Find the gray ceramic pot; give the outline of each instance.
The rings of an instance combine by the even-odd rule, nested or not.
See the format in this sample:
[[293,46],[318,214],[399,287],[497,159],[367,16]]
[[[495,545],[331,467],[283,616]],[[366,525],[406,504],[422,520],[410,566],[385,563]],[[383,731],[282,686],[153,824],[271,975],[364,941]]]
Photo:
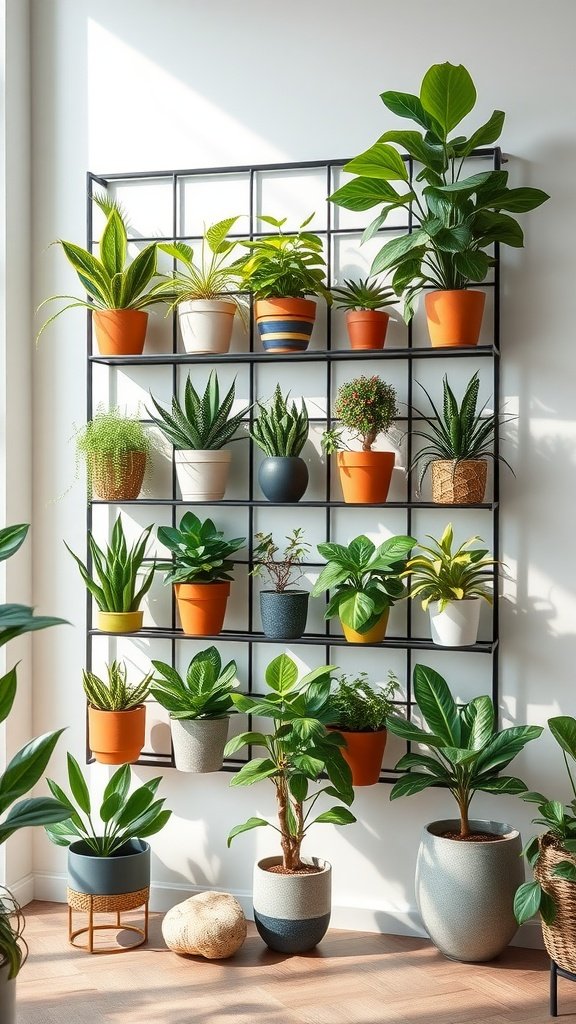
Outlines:
[[205,773],[216,772],[222,769],[224,748],[227,740],[229,717],[215,719],[171,719],[171,729],[176,769],[184,772]]
[[310,950],[320,942],[328,928],[331,911],[331,865],[326,861],[315,858],[308,860],[304,859],[304,863],[312,864],[323,869],[315,874],[291,875],[271,873],[267,868],[282,863],[282,857],[267,857],[256,863],[254,870],[253,894],[254,918],[259,934],[270,948],[283,953],[301,953]]
[[16,978],[8,980],[9,969],[7,964],[0,966],[0,1021],[3,1024],[15,1024],[16,1018],[16,1012],[15,1008],[16,1002]]
[[77,892],[94,895],[115,895],[135,892],[150,886],[150,845],[141,839],[131,839],[116,853],[106,857],[101,857],[94,855],[83,839],[72,843],[68,850],[68,886]]
[[276,639],[298,639],[305,633],[308,608],[309,593],[305,591],[286,591],[282,592],[268,591],[261,591],[260,596],[260,606],[263,629],[266,636]]
[[470,822],[472,831],[493,833],[504,838],[488,842],[461,842],[441,837],[442,832],[459,830],[459,820],[452,819],[434,822],[424,828],[416,865],[416,900],[425,927],[434,944],[449,958],[466,962],[481,962],[491,960],[500,954],[512,939],[518,928],[513,911],[514,894],[524,879],[524,868],[521,856],[522,844],[520,833],[510,825],[491,821],[474,820]]
[[309,481],[308,467],[302,458],[291,456],[266,457],[259,466],[258,473],[258,482],[266,498],[273,502],[298,502],[305,492]]

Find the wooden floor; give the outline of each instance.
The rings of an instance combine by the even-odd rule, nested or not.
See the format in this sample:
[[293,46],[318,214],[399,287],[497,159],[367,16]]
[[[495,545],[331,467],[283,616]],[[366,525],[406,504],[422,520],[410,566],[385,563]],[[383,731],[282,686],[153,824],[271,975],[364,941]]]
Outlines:
[[[446,960],[428,941],[375,934],[332,931],[312,954],[289,957],[268,951],[251,925],[244,948],[231,960],[218,962],[178,956],[165,949],[160,930],[161,915],[152,915],[149,945],[117,955],[89,955],[68,946],[66,911],[60,904],[34,903],[25,908],[30,957],[18,980],[19,1024],[383,1024],[390,1021],[411,1024],[500,1024],[548,1021],[548,962],[543,952],[511,948],[498,960],[486,965],[465,965]],[[560,980],[559,984],[560,1016],[576,1021],[576,985]]]

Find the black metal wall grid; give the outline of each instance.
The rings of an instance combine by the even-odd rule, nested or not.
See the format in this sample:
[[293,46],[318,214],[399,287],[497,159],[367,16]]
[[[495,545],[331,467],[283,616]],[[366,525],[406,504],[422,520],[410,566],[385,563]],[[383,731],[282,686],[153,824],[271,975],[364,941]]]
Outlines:
[[[257,346],[253,319],[250,315],[248,351],[211,356],[179,353],[177,317],[172,318],[172,352],[113,357],[93,353],[91,314],[87,315],[87,419],[93,418],[94,370],[99,363],[113,369],[130,366],[171,367],[172,392],[177,392],[179,368],[196,364],[234,364],[248,368],[250,406],[257,399],[256,369],[259,363],[322,363],[325,369],[326,421],[329,427],[334,364],[351,362],[360,373],[365,361],[401,361],[407,368],[407,415],[403,418],[407,440],[406,465],[412,462],[412,429],[417,417],[413,412],[413,362],[422,359],[458,359],[490,361],[494,410],[500,409],[500,259],[496,244],[494,278],[481,286],[493,289],[493,331],[491,343],[471,348],[445,349],[426,348],[413,345],[413,325],[407,327],[407,348],[386,347],[380,352],[363,352],[333,348],[331,310],[327,310],[325,350],[316,349],[302,353],[285,355],[264,353]],[[137,237],[134,241],[196,240],[198,236],[179,234],[179,188],[185,179],[245,174],[247,187],[248,229],[237,236],[253,238],[266,233],[258,230],[256,189],[262,173],[315,170],[325,174],[327,196],[335,189],[334,177],[347,161],[338,160],[111,174],[87,173],[87,239],[89,248],[93,247],[93,192],[137,181],[164,181],[171,189],[171,235],[152,238]],[[177,497],[175,462],[172,457],[172,489],[169,498],[139,498],[132,502],[110,503],[94,499],[87,504],[86,529],[92,530],[94,505],[169,507],[171,524],[176,525],[181,506],[215,509],[219,506],[247,508],[248,556],[243,565],[253,564],[254,509],[275,507],[294,508],[291,504],[274,505],[255,496],[255,466],[253,442],[249,441],[248,494],[244,499],[224,499],[219,503],[185,502]],[[406,533],[411,534],[414,512],[421,509],[451,510],[484,509],[490,514],[492,552],[499,559],[499,461],[495,458],[491,500],[475,506],[442,506],[418,499],[409,473],[406,478],[406,501],[388,501],[384,508],[404,510]],[[410,719],[414,708],[411,685],[414,652],[443,650],[427,639],[412,635],[412,602],[406,602],[406,636],[392,636],[369,648],[405,651],[405,698],[396,702]],[[247,629],[225,630],[216,637],[206,638],[206,643],[239,643],[247,645],[248,693],[252,691],[254,645],[277,642],[254,630],[254,586],[252,576],[247,577]],[[466,649],[467,654],[488,656],[491,660],[492,698],[498,707],[499,597],[495,571],[491,638]],[[354,507],[332,497],[330,458],[324,460],[324,500],[300,500],[297,507],[324,510],[325,537],[331,539],[333,510]],[[327,203],[326,228],[312,230],[325,238],[328,285],[333,285],[334,244],[338,236],[357,235],[363,227],[336,227],[331,204]],[[329,622],[324,633],[307,633],[299,640],[290,642],[290,647],[311,646],[323,649],[327,664],[333,663],[338,647],[350,647],[342,636],[332,634]],[[134,635],[149,641],[169,640],[172,663],[176,663],[176,642],[188,639],[177,626],[175,600],[172,596],[170,627],[148,627]],[[93,627],[91,596],[87,594],[86,666],[91,668],[93,638],[105,635]],[[145,749],[139,763],[162,767],[174,767],[173,756]],[[470,159],[489,160],[494,169],[499,169],[503,158],[499,148],[475,150]],[[410,232],[413,226],[409,218],[404,225],[384,225],[380,234]],[[245,761],[234,757],[226,762],[223,770],[236,773]],[[393,782],[399,775],[390,768],[382,768],[380,782]],[[411,183],[415,174],[411,157],[406,158]],[[496,429],[494,453],[499,453],[499,433]],[[87,746],[87,760],[92,756]]]

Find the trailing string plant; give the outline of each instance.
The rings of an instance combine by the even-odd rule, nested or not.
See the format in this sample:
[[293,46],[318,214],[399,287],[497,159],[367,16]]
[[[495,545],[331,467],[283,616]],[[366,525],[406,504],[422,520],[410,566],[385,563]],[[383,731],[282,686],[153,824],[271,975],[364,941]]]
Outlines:
[[195,654],[190,663],[184,679],[173,666],[158,660],[151,660],[158,675],[154,677],[151,694],[169,713],[171,718],[189,720],[227,718],[234,709],[232,693],[236,685],[237,666],[235,661],[231,660],[223,668],[220,653],[212,646]]
[[289,405],[289,393],[285,398],[278,383],[269,407],[257,402],[259,413],[250,430],[250,436],[267,457],[298,457],[308,439],[309,431],[309,422],[306,404],[303,399],[299,410],[294,401]]
[[128,549],[123,529],[122,520],[119,515],[112,530],[110,544],[103,549],[99,547],[92,533],[88,531],[88,544],[97,579],[93,579],[87,567],[65,542],[65,546],[76,562],[85,585],[95,600],[100,611],[121,613],[137,611],[143,598],[151,587],[156,569],[156,562],[145,572],[138,588],[138,575],[142,569],[146,554],[146,548],[152,525],[145,528],[133,545]]
[[235,399],[235,386],[234,382],[221,402],[217,371],[212,371],[203,394],[199,394],[193,385],[189,374],[187,378],[184,391],[184,402],[182,406],[177,396],[173,396],[170,413],[161,407],[151,395],[151,399],[158,415],[149,414],[152,420],[177,450],[214,450],[223,448],[227,443],[241,439],[234,437],[249,411],[249,406],[231,417],[230,413]]
[[189,510],[181,519],[179,528],[163,526],[159,527],[157,533],[159,541],[169,549],[173,557],[172,561],[160,564],[156,568],[166,572],[165,583],[209,583],[233,580],[232,571],[235,563],[229,557],[246,543],[246,538],[226,539],[223,532],[218,530],[211,519],[201,520]]
[[110,665],[106,665],[107,680],[103,680],[91,671],[83,670],[83,688],[89,704],[94,708],[104,711],[128,711],[141,705],[149,695],[150,683],[153,677],[152,673],[145,675],[139,683],[132,684],[128,683],[126,663],[114,660]]
[[258,219],[276,229],[277,234],[269,234],[253,240],[244,240],[240,243],[249,250],[232,265],[232,269],[240,272],[242,276],[242,288],[254,294],[256,299],[267,299],[280,297],[303,298],[309,295],[322,295],[329,305],[332,301],[330,293],[325,284],[325,261],[323,257],[323,243],[318,235],[304,230],[314,218],[313,213],[300,226],[297,232],[284,233],[282,229],[288,218],[279,219],[262,215]]
[[97,484],[104,472],[111,475],[114,486],[119,487],[126,472],[127,462],[132,455],[139,454],[144,457],[146,467],[149,462],[152,445],[150,435],[138,417],[121,412],[118,407],[107,409],[101,404],[92,419],[77,431],[76,438],[76,447],[77,455],[85,458],[89,493],[93,492],[93,485]]
[[279,559],[275,558],[281,549],[275,544],[271,533],[258,532],[255,536],[257,543],[253,552],[254,566],[249,575],[261,578],[266,575],[269,579],[276,593],[283,593],[297,582],[303,575],[301,567],[303,561],[310,551],[310,545],[303,539],[304,531],[300,528],[295,528],[286,538],[287,543]]
[[[380,433],[386,433],[390,428],[395,417],[398,413],[395,389],[376,375],[369,377],[363,375],[353,380],[346,382],[339,388],[334,410],[335,416],[345,428],[349,430],[354,438],[361,441],[362,451],[370,451]],[[329,455],[342,448],[348,448],[342,437],[342,429],[337,428],[324,431],[321,442],[323,451]]]
[[439,541],[427,534],[433,546],[417,545],[422,554],[417,554],[410,558],[402,575],[410,578],[409,597],[421,599],[423,610],[427,610],[431,602],[439,602],[439,611],[443,611],[453,601],[474,598],[481,598],[491,605],[493,601],[492,588],[496,567],[502,563],[487,556],[489,549],[479,548],[470,549],[473,544],[482,540],[479,536],[471,536],[453,552],[453,525],[448,523]]
[[388,717],[393,711],[393,700],[400,687],[399,681],[393,672],[389,671],[386,685],[376,688],[370,684],[367,673],[363,672],[351,676],[343,673],[335,678],[336,686],[330,696],[331,724],[334,728],[347,732],[373,732],[385,729]]
[[336,308],[344,309],[348,311],[357,311],[368,310],[372,311],[381,310],[394,304],[398,299],[392,287],[377,284],[368,277],[357,281],[345,279],[342,286],[335,287],[331,289]]

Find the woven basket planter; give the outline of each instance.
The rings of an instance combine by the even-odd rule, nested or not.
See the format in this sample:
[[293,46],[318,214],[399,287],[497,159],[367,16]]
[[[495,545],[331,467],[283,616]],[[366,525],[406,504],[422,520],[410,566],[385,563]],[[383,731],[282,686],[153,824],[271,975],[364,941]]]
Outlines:
[[561,861],[571,861],[576,867],[576,857],[565,850],[559,840],[549,832],[539,838],[539,856],[534,872],[535,877],[540,883],[545,892],[551,896],[556,904],[556,917],[552,925],[548,925],[542,920],[542,929],[544,944],[549,956],[561,968],[572,973],[576,972],[576,884],[570,881],[552,877],[552,871]]
[[441,504],[477,504],[483,502],[486,487],[487,471],[487,460],[463,460],[459,462],[448,460],[436,460],[431,464],[432,480],[432,501]]
[[139,496],[143,481],[146,465],[147,457],[146,453],[133,451],[124,453],[115,461],[110,458],[90,457],[90,473],[93,491],[96,497],[106,501],[118,501],[135,500]]

